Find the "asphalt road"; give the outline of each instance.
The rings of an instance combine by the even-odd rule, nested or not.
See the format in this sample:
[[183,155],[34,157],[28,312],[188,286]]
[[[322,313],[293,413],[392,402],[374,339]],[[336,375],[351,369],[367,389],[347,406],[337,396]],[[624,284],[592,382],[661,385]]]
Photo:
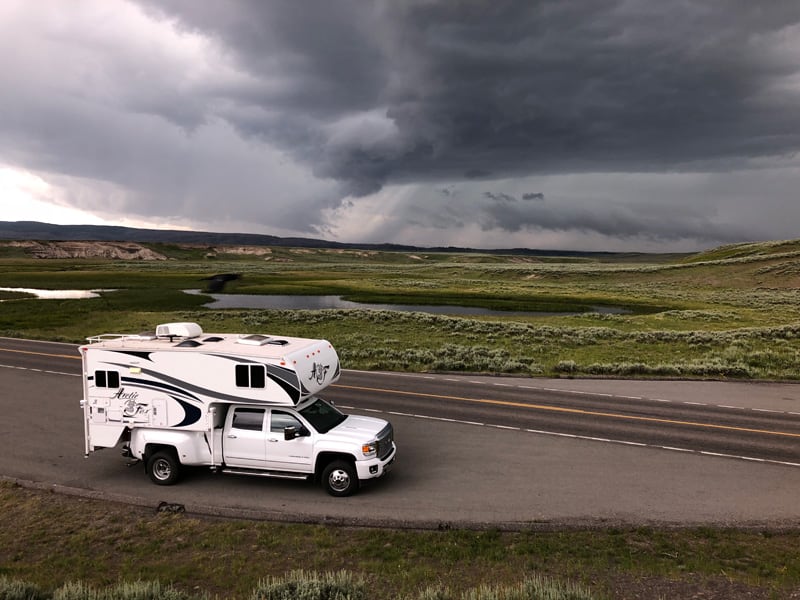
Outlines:
[[348,372],[323,394],[348,413],[376,414],[393,422],[399,450],[395,469],[384,479],[371,483],[352,498],[333,499],[311,483],[216,475],[204,469],[193,470],[179,485],[167,488],[151,484],[140,466],[129,467],[116,450],[105,450],[83,457],[80,362],[75,345],[0,338],[0,395],[5,410],[0,426],[0,475],[30,485],[146,506],[169,502],[199,513],[317,522],[416,527],[549,527],[611,525],[726,525],[772,527],[800,527],[800,386],[792,384],[570,380]]

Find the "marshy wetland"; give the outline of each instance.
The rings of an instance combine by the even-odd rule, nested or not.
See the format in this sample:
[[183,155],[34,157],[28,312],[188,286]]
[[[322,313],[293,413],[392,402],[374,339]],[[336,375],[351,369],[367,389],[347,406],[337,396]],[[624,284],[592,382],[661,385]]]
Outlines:
[[[88,299],[41,300],[0,291],[0,335],[79,342],[96,333],[149,331],[161,322],[195,320],[207,331],[245,331],[328,338],[336,345],[345,368],[409,371],[446,371],[547,376],[686,377],[796,380],[800,351],[800,240],[731,245],[692,255],[614,255],[554,257],[446,252],[419,253],[274,247],[257,255],[155,244],[151,248],[169,260],[28,259],[16,249],[0,247],[0,287],[9,288],[110,290]],[[211,295],[189,295],[183,290],[202,288],[217,273],[236,273],[241,277],[227,283],[223,293],[242,295],[333,296],[355,303],[448,307],[446,315],[429,311],[363,308],[279,309],[208,308]],[[502,312],[471,315],[454,307]]]

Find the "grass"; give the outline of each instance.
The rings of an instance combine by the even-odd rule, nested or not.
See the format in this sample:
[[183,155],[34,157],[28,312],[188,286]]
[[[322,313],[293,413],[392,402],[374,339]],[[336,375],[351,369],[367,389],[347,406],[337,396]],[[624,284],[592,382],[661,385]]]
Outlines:
[[[156,581],[122,582],[114,585],[97,588],[80,581],[67,583],[50,592],[22,580],[0,577],[0,598],[7,600],[178,600],[205,599],[211,597],[205,592],[186,593],[170,585],[165,586]],[[281,577],[271,577],[259,582],[248,596],[254,600],[366,600],[374,595],[367,581],[346,571],[321,573],[298,570]],[[562,584],[543,577],[531,577],[514,586],[483,586],[462,594],[455,594],[446,588],[439,587],[427,588],[416,596],[420,600],[546,600],[591,600],[597,597],[582,587],[572,584]]]
[[[157,247],[172,260],[148,262],[22,259],[13,257],[0,259],[0,286],[114,290],[88,300],[11,300],[0,303],[0,335],[80,342],[93,333],[150,331],[160,322],[191,320],[199,322],[206,331],[251,331],[326,338],[334,342],[347,368],[426,371],[430,370],[554,376],[601,376],[716,378],[797,380],[800,355],[800,240],[728,246],[691,256],[655,256],[647,263],[643,256],[594,259],[569,257],[564,259],[455,253],[409,253],[347,250],[272,248],[260,255],[235,255],[199,247]],[[389,311],[347,310],[302,311],[254,310],[212,310],[202,307],[205,297],[184,295],[180,290],[202,288],[210,274],[236,272],[243,276],[225,289],[234,293],[341,295],[347,299],[374,303],[445,304],[568,314],[529,316],[449,316]],[[591,306],[613,306],[628,309],[626,314],[592,313]]]
[[733,529],[619,529],[580,531],[418,531],[347,528],[318,525],[206,519],[65,496],[0,483],[0,508],[8,525],[0,530],[0,576],[24,581],[49,591],[75,580],[91,587],[113,586],[121,581],[157,581],[188,594],[202,592],[224,598],[247,598],[260,583],[300,569],[322,573],[346,571],[389,600],[429,596],[438,590],[440,600],[474,594],[480,587],[511,589],[531,578],[542,577],[563,586],[574,585],[591,592],[591,597],[689,597],[690,593],[723,593],[722,597],[787,597],[800,586],[800,531],[745,531]]
[[[152,331],[157,323],[192,320],[208,331],[250,331],[328,338],[335,344],[346,368],[422,371],[430,370],[560,376],[590,376],[797,379],[800,360],[800,240],[728,246],[692,256],[547,258],[449,253],[364,252],[274,248],[267,254],[242,256],[201,247],[153,246],[172,260],[154,263],[75,260],[37,260],[21,257],[17,249],[0,255],[0,287],[115,289],[89,300],[32,300],[5,293],[0,304],[0,335],[78,342],[95,333]],[[51,592],[75,582],[75,595],[100,597],[90,590],[109,589],[118,596],[120,582],[155,581],[172,585],[182,593],[249,599],[264,581],[285,583],[286,574],[300,568],[322,573],[346,571],[386,598],[435,600],[532,597],[527,582],[541,576],[556,586],[582,586],[595,598],[789,597],[800,588],[800,531],[743,531],[735,529],[615,529],[584,531],[415,531],[357,529],[281,523],[207,520],[28,490],[0,484],[0,506],[6,526],[0,528],[0,576]],[[203,288],[205,276],[230,272],[243,274],[226,291],[244,293],[333,294],[370,302],[447,303],[526,310],[581,311],[592,305],[627,307],[631,313],[473,317],[372,310],[211,310],[203,307],[204,297],[184,295],[180,290]]]

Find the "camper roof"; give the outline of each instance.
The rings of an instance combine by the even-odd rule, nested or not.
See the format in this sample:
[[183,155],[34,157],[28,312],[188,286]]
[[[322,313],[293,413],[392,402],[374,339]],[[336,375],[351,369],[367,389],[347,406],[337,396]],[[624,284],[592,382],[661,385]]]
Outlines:
[[321,352],[320,347],[329,347],[330,343],[325,340],[261,334],[204,333],[197,323],[174,323],[157,326],[155,335],[151,333],[137,334],[104,334],[88,337],[89,347],[118,350],[127,349],[142,351],[167,350],[205,352],[209,352],[279,359],[297,353],[312,359],[314,354]]

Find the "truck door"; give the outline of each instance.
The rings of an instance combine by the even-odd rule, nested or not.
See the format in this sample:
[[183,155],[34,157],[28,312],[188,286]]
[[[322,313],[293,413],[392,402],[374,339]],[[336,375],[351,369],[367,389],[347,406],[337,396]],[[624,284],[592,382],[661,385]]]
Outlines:
[[225,464],[231,467],[253,467],[264,468],[266,455],[266,440],[264,430],[264,426],[267,410],[262,408],[234,407],[229,426],[223,444],[223,449]]
[[285,427],[294,427],[297,432],[308,432],[308,430],[294,414],[288,411],[280,409],[270,409],[270,416],[269,431],[267,435],[267,464],[270,469],[307,472],[312,472],[313,468],[312,459],[312,451],[313,443],[311,435],[299,435],[293,439],[287,441],[284,436]]

